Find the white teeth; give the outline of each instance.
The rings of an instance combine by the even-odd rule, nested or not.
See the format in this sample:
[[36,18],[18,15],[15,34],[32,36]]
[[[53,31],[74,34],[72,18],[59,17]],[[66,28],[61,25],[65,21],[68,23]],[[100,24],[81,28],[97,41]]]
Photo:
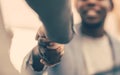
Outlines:
[[96,16],[97,14],[95,10],[89,10],[87,14],[89,16]]

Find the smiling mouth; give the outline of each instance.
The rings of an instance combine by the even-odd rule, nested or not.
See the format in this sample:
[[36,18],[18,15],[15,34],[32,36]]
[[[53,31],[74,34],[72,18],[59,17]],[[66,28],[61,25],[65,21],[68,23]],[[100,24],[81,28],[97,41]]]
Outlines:
[[98,15],[97,11],[93,10],[88,10],[86,14],[88,15],[86,16],[90,16],[93,17]]
[[87,19],[93,20],[98,18],[99,16],[99,11],[92,9],[87,10],[84,14],[85,14]]

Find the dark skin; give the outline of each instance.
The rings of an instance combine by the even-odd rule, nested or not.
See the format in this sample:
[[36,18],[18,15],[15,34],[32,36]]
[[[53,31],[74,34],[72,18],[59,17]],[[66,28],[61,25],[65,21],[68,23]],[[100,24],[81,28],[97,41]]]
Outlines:
[[62,44],[57,43],[49,40],[48,39],[45,34],[45,28],[42,26],[41,26],[38,31],[36,35],[36,38],[34,38],[38,41],[38,45],[37,46],[33,48],[32,53],[33,64],[31,64],[34,70],[37,71],[41,71],[43,69],[44,65],[51,66],[52,66],[60,62],[60,60],[64,53],[64,45]]
[[[98,38],[103,36],[105,32],[104,31],[104,22],[108,12],[112,10],[113,7],[112,6],[110,2],[110,0],[76,0],[75,5],[78,12],[81,16],[82,22],[82,26],[80,28],[80,32],[82,32],[82,34],[95,38]],[[42,70],[41,66],[42,68],[45,64],[46,65],[50,66],[55,64],[59,62],[61,58],[64,53],[64,45],[62,44],[57,43],[50,40],[46,37],[45,33],[45,29],[43,26],[41,29],[40,27],[40,31],[39,29],[36,37],[36,40],[40,41],[39,42],[37,47],[38,47],[37,49],[33,49],[33,53],[34,55],[38,56],[39,53],[34,53],[36,51],[40,52],[41,55],[41,51],[43,48],[43,54],[42,52],[44,59],[43,57],[39,58],[38,60],[32,62],[39,62],[40,60],[40,63],[38,64],[43,65],[38,67],[39,71]],[[49,57],[51,57],[46,61],[45,57],[46,58]],[[45,52],[46,54],[44,57]],[[57,56],[54,56],[55,55]],[[53,58],[54,57],[56,58]]]
[[113,8],[112,4],[111,4],[110,0],[78,0],[76,4],[76,7],[78,12],[81,16],[82,21],[82,25],[81,29],[83,34],[93,37],[99,37],[103,36],[105,31],[104,30],[104,22],[108,12],[112,10]]

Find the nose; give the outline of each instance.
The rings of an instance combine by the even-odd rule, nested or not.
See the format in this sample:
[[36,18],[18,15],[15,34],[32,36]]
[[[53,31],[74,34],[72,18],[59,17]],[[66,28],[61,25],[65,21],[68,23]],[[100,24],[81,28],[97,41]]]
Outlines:
[[91,7],[95,6],[96,4],[96,0],[88,0],[88,6]]

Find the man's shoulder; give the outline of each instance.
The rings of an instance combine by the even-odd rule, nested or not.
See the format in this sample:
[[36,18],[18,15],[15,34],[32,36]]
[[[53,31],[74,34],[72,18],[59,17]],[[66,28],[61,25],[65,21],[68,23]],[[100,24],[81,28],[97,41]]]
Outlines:
[[109,35],[110,40],[112,44],[116,47],[120,48],[120,40],[119,40],[111,35]]
[[115,61],[116,66],[120,66],[120,41],[117,39],[111,36],[109,36],[113,50]]

